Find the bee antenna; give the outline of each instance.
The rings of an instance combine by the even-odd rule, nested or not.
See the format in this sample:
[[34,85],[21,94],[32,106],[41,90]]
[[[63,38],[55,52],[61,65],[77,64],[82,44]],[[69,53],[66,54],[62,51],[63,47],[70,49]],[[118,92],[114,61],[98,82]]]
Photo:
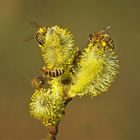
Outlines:
[[106,27],[106,31],[107,30],[111,28],[111,25],[110,25]]

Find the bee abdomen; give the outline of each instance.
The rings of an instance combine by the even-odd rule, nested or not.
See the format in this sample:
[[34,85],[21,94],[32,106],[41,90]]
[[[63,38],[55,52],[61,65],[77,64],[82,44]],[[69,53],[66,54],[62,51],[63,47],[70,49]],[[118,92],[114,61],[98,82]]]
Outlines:
[[44,38],[42,34],[42,33],[37,32],[36,35],[36,39],[40,45],[43,45],[44,43]]
[[47,75],[51,77],[57,77],[61,76],[64,72],[64,69],[61,69],[49,70],[45,68],[40,69],[42,70],[44,75],[46,76]]

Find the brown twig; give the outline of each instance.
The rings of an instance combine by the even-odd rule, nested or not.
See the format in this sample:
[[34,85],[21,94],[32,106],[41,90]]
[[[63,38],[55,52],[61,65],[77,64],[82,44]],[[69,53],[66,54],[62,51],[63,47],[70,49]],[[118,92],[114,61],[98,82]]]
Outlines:
[[[56,136],[58,132],[58,125],[55,126],[51,125],[47,127],[48,131],[48,138],[45,140],[56,140]],[[73,98],[69,98],[65,101],[64,105],[65,103],[65,107],[72,99]],[[64,114],[65,114],[65,113],[64,112]]]
[[56,136],[49,134],[48,135],[48,140],[56,140]]

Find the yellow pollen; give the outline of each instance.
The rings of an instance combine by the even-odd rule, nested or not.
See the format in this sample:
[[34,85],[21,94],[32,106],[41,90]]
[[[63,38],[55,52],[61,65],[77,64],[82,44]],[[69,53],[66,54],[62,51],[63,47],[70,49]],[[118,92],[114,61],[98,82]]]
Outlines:
[[41,26],[39,29],[40,32],[43,32],[43,28]]
[[104,47],[107,45],[106,42],[103,41],[102,44],[103,48]]

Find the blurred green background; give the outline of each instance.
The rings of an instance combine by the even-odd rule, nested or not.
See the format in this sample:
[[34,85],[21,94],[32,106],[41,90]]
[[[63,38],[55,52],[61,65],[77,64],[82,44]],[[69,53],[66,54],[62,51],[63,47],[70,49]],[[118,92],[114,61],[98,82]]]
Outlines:
[[57,25],[70,29],[74,36],[77,44],[82,48],[86,46],[89,34],[95,31],[98,31],[107,26],[112,25],[110,33],[116,45],[116,49],[119,55],[121,69],[118,77],[108,92],[101,95],[93,99],[89,97],[80,98],[76,98],[66,107],[66,114],[63,118],[59,126],[59,132],[57,136],[57,140],[140,140],[140,90],[139,86],[140,76],[140,48],[139,44],[140,40],[140,1],[136,0],[101,0],[103,1],[95,0],[35,0],[0,0],[0,140],[40,140],[47,135],[46,129],[39,121],[32,119],[28,111],[28,106],[33,90],[30,84],[31,78],[37,75],[42,64],[42,60],[40,51],[35,40],[25,42],[24,40],[28,35],[36,32],[36,29],[30,26],[30,21],[34,21],[42,25],[48,26]]

